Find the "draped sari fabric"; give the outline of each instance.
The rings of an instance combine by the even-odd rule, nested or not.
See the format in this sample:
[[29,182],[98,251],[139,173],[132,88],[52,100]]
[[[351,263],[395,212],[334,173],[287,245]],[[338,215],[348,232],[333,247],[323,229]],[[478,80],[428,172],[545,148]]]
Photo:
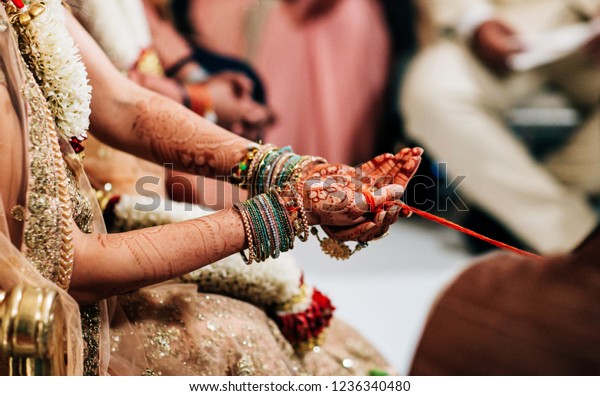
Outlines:
[[64,291],[43,277],[14,245],[23,239],[22,230],[10,215],[11,209],[26,199],[26,181],[29,168],[27,161],[28,155],[24,145],[28,140],[27,131],[29,126],[28,107],[21,90],[25,83],[24,71],[21,65],[13,31],[9,28],[8,19],[3,7],[0,6],[0,90],[10,102],[7,107],[3,107],[2,123],[6,125],[11,117],[18,125],[11,124],[9,144],[5,145],[11,148],[11,157],[15,160],[10,167],[1,169],[4,175],[2,185],[3,189],[0,193],[0,290],[9,291],[16,286],[23,285],[51,290],[58,293],[65,316],[64,328],[67,371],[68,375],[81,375],[83,365],[83,346],[79,308],[76,302]]

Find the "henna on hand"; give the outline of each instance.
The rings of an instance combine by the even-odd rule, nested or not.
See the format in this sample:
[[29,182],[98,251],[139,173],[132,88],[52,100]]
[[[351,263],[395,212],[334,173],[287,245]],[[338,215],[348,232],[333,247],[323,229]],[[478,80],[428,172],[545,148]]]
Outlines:
[[237,211],[230,209],[190,221],[118,234],[80,235],[82,249],[76,251],[76,259],[70,292],[81,302],[92,302],[99,299],[121,294],[177,277],[239,252],[245,247],[246,238],[241,217]]
[[309,165],[302,173],[301,179],[307,179],[310,177],[344,175],[352,176],[356,178],[364,184],[379,188],[385,185],[394,184],[400,185],[406,188],[408,183],[416,172],[422,160],[422,156],[424,151],[421,147],[403,149],[395,155],[389,153],[380,155],[358,167],[351,167],[347,165],[339,164],[321,164]]
[[149,150],[154,161],[160,164],[173,164],[178,170],[204,176],[230,176],[231,170],[244,156],[248,146],[251,142],[228,132],[216,126],[169,100],[158,96],[151,96],[150,98],[139,102],[135,107],[136,115],[132,130],[136,137],[140,139]]
[[[404,192],[404,187],[397,185],[390,185],[384,186],[372,193],[367,190],[371,186],[366,186],[350,176],[339,175],[335,176],[324,176],[311,178],[303,182],[302,188],[304,199],[305,210],[313,216],[317,218],[320,225],[341,226],[352,226],[362,223],[368,219],[369,212],[375,208],[382,207],[388,202],[393,202],[399,200]],[[371,204],[367,198],[367,194],[374,200]]]
[[[374,239],[386,233],[391,225],[397,221],[400,216],[408,217],[411,213],[403,208],[401,204],[397,203],[408,183],[417,171],[423,152],[422,148],[406,148],[395,154],[383,154],[357,168],[339,164],[321,164],[308,167],[303,174],[302,187],[305,194],[305,207],[310,210],[309,216],[313,222],[321,225],[329,237],[342,241],[355,240],[362,242]],[[369,213],[371,209],[365,195],[371,195],[371,190],[378,190],[372,198],[376,201],[372,203],[378,210],[374,213]],[[385,196],[395,190],[391,195]]]

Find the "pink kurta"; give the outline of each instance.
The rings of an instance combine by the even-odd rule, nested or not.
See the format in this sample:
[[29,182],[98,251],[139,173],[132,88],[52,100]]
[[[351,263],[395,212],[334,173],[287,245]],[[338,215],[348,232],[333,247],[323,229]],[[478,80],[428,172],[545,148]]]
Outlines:
[[[354,164],[371,158],[384,91],[386,87],[390,57],[390,40],[386,27],[382,8],[378,0],[342,0],[326,15],[301,25],[292,16],[291,8],[295,6],[280,1],[268,17],[258,44],[255,65],[265,82],[270,103],[278,116],[278,123],[267,135],[266,141],[282,146],[291,144],[296,152],[323,156],[331,161]],[[248,22],[247,18],[253,5],[252,0],[195,0],[192,10],[194,23],[203,43],[213,49],[231,55],[243,56],[245,52],[244,32]]]
[[258,4],[259,0],[189,0],[189,13],[188,17],[196,33],[199,43],[206,48],[224,55],[241,58],[245,58],[251,37],[247,37],[248,19],[252,11]]
[[264,76],[270,102],[278,116],[279,123],[267,134],[267,141],[280,145],[292,145],[296,152],[320,155],[331,161],[353,164],[367,160],[372,156],[377,126],[388,74],[390,44],[381,7],[377,0],[343,0],[329,14],[312,22],[300,25],[293,20],[287,6],[279,6],[271,15],[266,26],[257,61],[257,69]]

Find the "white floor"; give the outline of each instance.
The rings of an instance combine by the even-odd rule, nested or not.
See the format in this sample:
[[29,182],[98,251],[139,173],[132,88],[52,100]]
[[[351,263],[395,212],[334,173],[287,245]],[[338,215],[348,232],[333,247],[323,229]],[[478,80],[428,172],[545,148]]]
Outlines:
[[385,239],[372,243],[368,249],[359,252],[348,261],[340,262],[331,259],[323,254],[315,238],[295,249],[294,254],[300,265],[305,269],[306,283],[314,285],[331,297],[337,309],[336,314],[357,328],[378,347],[401,374],[406,374],[430,307],[439,292],[470,260],[470,256],[465,252],[461,237],[455,232],[421,219],[412,218],[397,223]]

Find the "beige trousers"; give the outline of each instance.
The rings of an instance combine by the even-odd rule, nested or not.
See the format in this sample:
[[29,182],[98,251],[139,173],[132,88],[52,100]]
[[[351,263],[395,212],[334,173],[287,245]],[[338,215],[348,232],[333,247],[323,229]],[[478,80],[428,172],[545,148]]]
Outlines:
[[[571,251],[596,227],[597,217],[587,199],[588,194],[600,194],[600,67],[595,70],[581,53],[566,60],[545,68],[500,79],[486,70],[462,44],[448,40],[442,40],[425,49],[419,54],[409,70],[401,101],[409,135],[425,147],[437,161],[447,163],[450,174],[467,176],[459,190],[468,200],[486,210],[533,248],[544,254]],[[574,133],[570,141],[543,163],[537,162],[504,122],[506,111],[550,81],[561,87],[572,100],[593,110],[581,129]]]

